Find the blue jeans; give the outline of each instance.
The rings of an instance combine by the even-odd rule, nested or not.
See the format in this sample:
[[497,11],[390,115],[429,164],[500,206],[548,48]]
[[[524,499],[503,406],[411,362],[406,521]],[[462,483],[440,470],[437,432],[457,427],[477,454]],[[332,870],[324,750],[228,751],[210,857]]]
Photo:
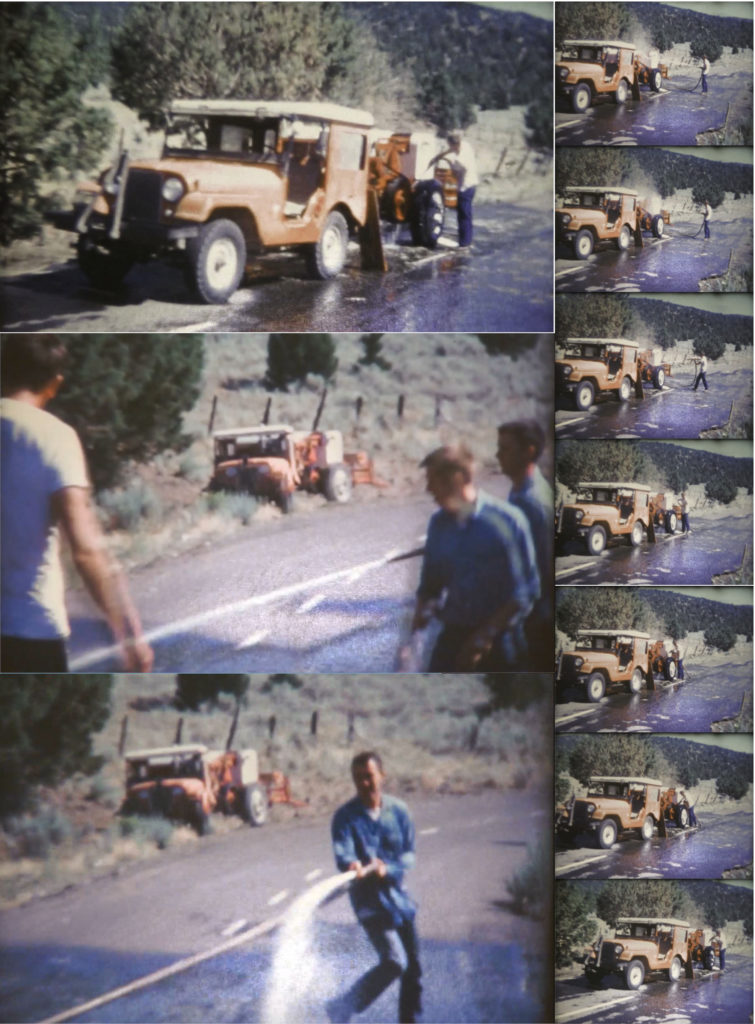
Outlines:
[[702,73],[701,77],[702,83],[702,92],[706,94],[708,90],[707,81],[707,77],[705,73]]
[[682,533],[689,532],[690,528],[689,521],[689,515],[687,512],[683,512],[681,516],[682,526]]
[[693,390],[696,391],[701,381],[704,384],[705,390],[708,390],[707,378],[706,377],[705,372],[700,370],[694,384]]
[[393,929],[388,929],[368,923],[363,925],[368,938],[378,954],[379,960],[378,964],[365,973],[345,994],[339,1002],[343,1011],[343,1019],[348,1021],[353,1013],[361,1013],[374,1002],[393,981],[400,978],[399,1007],[399,1021],[403,1024],[414,1024],[417,1016],[421,1014],[422,972],[419,960],[418,938],[414,918]]
[[709,221],[706,219],[704,222],[704,239],[710,239]]
[[468,246],[472,243],[473,237],[473,228],[472,205],[476,190],[475,186],[459,191],[457,201],[458,243],[460,247]]

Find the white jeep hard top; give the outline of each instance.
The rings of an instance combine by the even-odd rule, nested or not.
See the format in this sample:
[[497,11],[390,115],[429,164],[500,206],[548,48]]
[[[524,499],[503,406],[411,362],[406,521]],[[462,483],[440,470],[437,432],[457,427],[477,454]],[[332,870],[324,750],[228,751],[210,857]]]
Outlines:
[[636,630],[626,629],[579,629],[576,636],[625,636],[642,639],[650,639],[650,634]]
[[201,100],[174,100],[170,107],[170,114],[194,116],[202,114],[224,116],[258,118],[256,119],[283,117],[293,119],[317,121],[328,121],[368,128],[374,126],[374,116],[366,111],[326,102],[298,102],[229,99]]
[[665,785],[661,781],[644,777],[632,776],[593,776],[588,780],[590,785],[597,783],[626,783],[644,785],[661,786]]

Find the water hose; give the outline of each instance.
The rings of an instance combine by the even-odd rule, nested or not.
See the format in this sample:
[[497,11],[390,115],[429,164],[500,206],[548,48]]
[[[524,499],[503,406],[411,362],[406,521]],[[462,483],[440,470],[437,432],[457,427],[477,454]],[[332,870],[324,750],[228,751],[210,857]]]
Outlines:
[[[314,893],[320,893],[327,888],[327,895],[331,895],[345,887],[357,876],[355,871],[340,873],[305,891],[291,906],[286,914],[271,918],[209,949],[192,955],[110,991],[96,998],[44,1019],[40,1024],[56,1024],[76,1018],[94,1009],[152,985],[166,978],[173,976],[201,963],[238,947],[249,941],[270,933],[283,924],[295,908],[305,901],[311,901]],[[326,895],[319,895],[315,905],[324,899]],[[372,869],[366,868],[364,874],[368,873]]]
[[666,88],[667,88],[671,91],[688,92],[690,93],[695,91],[700,84],[702,80],[702,71],[695,85],[691,88],[680,87],[676,87],[667,82]]
[[673,237],[682,237],[689,238],[693,239],[698,237],[703,230],[705,225],[705,219],[703,216],[703,220],[700,227],[697,232],[693,235],[683,233],[679,232],[675,232]]

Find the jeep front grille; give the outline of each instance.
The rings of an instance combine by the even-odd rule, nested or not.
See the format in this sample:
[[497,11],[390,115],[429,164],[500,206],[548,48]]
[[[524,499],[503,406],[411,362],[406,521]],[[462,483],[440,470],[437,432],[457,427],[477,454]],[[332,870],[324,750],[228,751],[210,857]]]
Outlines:
[[562,509],[561,522],[561,532],[565,535],[576,535],[578,522],[576,514],[576,509],[566,507]]
[[572,827],[577,830],[586,829],[590,821],[591,817],[587,810],[587,804],[583,801],[576,801],[573,810]]
[[163,180],[161,175],[153,170],[134,168],[129,171],[127,179],[123,213],[123,220],[153,223],[159,223],[162,199],[161,194]]
[[615,943],[607,942],[603,942],[601,949],[600,962],[600,966],[604,968],[610,968],[614,967],[618,960],[617,951],[617,946]]
[[575,663],[578,656],[571,654],[564,654],[561,658],[559,677],[560,681],[568,684],[578,682],[578,671]]

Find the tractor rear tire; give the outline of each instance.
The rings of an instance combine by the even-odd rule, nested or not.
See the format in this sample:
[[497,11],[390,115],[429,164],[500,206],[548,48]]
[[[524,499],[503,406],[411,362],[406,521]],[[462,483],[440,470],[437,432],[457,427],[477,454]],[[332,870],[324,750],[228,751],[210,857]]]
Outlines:
[[576,258],[580,260],[587,259],[593,252],[595,242],[591,231],[587,229],[581,229],[574,238],[573,243],[573,247]]
[[587,548],[589,553],[593,555],[598,555],[602,553],[606,546],[607,542],[607,536],[605,528],[599,524],[595,524],[590,529],[586,539]]
[[586,681],[585,686],[585,691],[588,702],[597,703],[602,699],[606,691],[606,683],[605,678],[601,672],[593,672]]
[[581,83],[572,91],[571,100],[572,110],[576,113],[583,113],[592,105],[592,93],[590,88],[586,83]]
[[574,391],[574,403],[577,410],[582,411],[586,411],[593,404],[595,391],[593,384],[589,381],[581,381]]
[[436,247],[444,227],[445,209],[442,186],[436,181],[419,182],[414,190],[411,224],[412,239],[415,245],[419,245],[431,249]]
[[349,470],[344,464],[336,464],[327,471],[323,485],[323,492],[327,500],[339,503],[345,503],[350,500],[352,488],[352,478]]
[[261,826],[266,822],[268,813],[268,801],[266,792],[257,782],[244,787],[243,801],[244,815],[247,821],[253,826]]
[[326,219],[320,237],[317,242],[306,247],[306,259],[310,276],[322,280],[326,280],[336,277],[345,266],[349,235],[348,226],[344,217],[338,210],[331,210]]

